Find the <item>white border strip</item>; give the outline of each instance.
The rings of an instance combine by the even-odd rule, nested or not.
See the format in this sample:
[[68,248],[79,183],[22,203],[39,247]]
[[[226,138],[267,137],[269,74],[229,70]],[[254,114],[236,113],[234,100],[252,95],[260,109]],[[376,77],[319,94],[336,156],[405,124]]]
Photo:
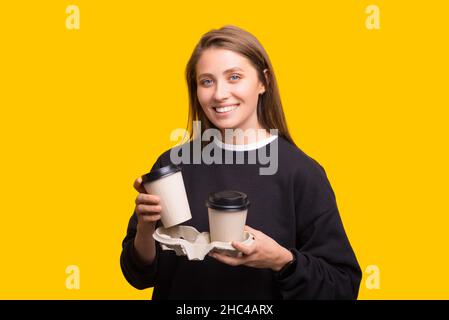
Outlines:
[[274,135],[267,138],[254,143],[246,144],[227,144],[217,139],[214,139],[214,142],[221,148],[230,151],[249,151],[258,149],[270,143],[275,140],[278,136]]

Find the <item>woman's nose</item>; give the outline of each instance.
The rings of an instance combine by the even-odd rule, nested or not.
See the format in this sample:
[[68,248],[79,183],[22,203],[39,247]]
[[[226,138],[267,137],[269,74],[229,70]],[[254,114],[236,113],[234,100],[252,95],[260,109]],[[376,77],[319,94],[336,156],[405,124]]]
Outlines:
[[228,97],[229,95],[229,89],[226,83],[222,82],[217,82],[216,89],[214,94],[214,98],[217,100],[222,100]]

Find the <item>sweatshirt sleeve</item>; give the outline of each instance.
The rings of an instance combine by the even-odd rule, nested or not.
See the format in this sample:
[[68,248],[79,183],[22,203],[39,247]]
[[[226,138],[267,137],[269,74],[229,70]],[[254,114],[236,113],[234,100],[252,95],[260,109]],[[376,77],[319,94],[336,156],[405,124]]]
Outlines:
[[297,236],[295,248],[290,248],[296,259],[296,265],[290,273],[282,276],[275,274],[284,299],[357,299],[361,277],[361,271],[344,229],[337,206],[335,196],[324,170],[319,164],[312,159],[314,165],[306,172],[300,173],[295,179],[295,208],[297,220]]
[[[157,269],[160,253],[160,246],[156,245],[156,255],[154,261],[150,264],[145,264],[138,256],[134,246],[134,241],[137,230],[137,214],[134,212],[129,221],[126,235],[122,243],[122,250],[120,258],[120,264],[122,272],[126,280],[134,287],[141,290],[154,286],[157,273]],[[160,157],[153,166],[151,170],[161,167]]]

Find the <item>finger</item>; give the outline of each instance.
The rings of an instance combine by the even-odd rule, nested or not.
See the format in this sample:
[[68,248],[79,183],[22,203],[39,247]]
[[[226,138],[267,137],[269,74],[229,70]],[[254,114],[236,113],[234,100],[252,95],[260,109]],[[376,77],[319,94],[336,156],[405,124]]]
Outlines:
[[244,243],[234,241],[231,243],[234,248],[246,255],[250,255],[254,253],[255,251],[255,245],[254,243],[249,246],[242,244]]
[[250,227],[251,226],[245,225],[244,230],[245,231],[246,231],[250,233],[255,237],[258,237],[256,236],[260,235],[261,231],[255,229]]
[[151,215],[142,215],[142,220],[145,222],[153,222],[157,221],[161,219],[161,215],[155,214]]
[[158,196],[144,193],[139,193],[135,200],[136,205],[141,204],[155,204],[153,205],[159,204],[160,200],[160,199]]
[[146,193],[146,191],[144,187],[142,185],[142,179],[143,178],[139,177],[135,180],[134,184],[134,188],[140,193]]
[[150,205],[140,204],[136,206],[136,212],[139,214],[147,214],[160,213],[162,208],[158,205]]

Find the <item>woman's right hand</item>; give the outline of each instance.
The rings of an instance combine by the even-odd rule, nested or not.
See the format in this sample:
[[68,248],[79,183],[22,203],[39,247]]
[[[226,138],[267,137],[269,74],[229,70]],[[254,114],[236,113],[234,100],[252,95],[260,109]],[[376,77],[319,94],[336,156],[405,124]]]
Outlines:
[[156,195],[148,194],[142,185],[142,178],[140,177],[134,181],[134,187],[139,193],[135,200],[136,206],[135,211],[137,215],[138,219],[138,226],[155,228],[156,222],[161,218],[160,213],[162,208],[159,204],[161,199]]

